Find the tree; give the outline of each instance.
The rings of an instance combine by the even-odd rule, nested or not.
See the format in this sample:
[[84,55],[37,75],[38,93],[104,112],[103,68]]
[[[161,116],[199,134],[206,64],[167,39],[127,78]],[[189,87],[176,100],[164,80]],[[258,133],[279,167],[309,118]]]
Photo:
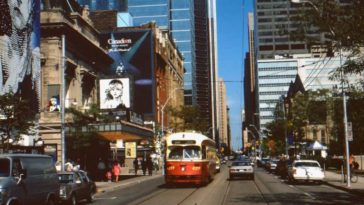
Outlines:
[[21,139],[21,135],[24,134],[29,135],[34,134],[32,129],[30,129],[35,127],[34,119],[35,121],[36,111],[28,108],[31,107],[28,101],[21,98],[19,94],[16,94],[11,91],[8,93],[6,93],[0,96],[0,130],[1,144],[4,145],[4,150],[6,153],[9,149],[11,144],[11,139],[14,143]]
[[[337,71],[333,76],[335,78],[340,78],[341,73],[349,73],[356,74],[364,72],[364,55],[360,52],[364,44],[364,1],[358,0],[351,0],[344,4],[343,4],[336,0],[309,0],[313,3],[301,4],[298,5],[305,9],[300,9],[301,12],[291,18],[296,21],[300,22],[298,28],[294,31],[290,33],[292,38],[296,40],[306,40],[311,45],[321,45],[323,44],[327,46],[329,55],[330,55],[341,50],[350,52],[351,53],[347,61]],[[322,38],[316,39],[311,37],[310,31],[314,31],[323,34],[326,40],[322,42]]]
[[172,118],[180,119],[180,121],[176,120],[171,122],[171,126],[175,131],[179,131],[192,130],[201,132],[207,134],[205,133],[209,131],[209,124],[205,117],[200,111],[199,107],[195,106],[180,106],[182,107],[176,109],[170,108],[167,110],[170,114]]

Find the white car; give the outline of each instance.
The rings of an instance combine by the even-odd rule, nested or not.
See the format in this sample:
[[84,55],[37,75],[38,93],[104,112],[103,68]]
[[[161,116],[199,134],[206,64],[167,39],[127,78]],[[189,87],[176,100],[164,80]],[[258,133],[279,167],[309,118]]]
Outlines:
[[229,167],[229,179],[233,179],[235,177],[242,177],[247,176],[254,180],[254,168],[250,161],[233,161],[231,165]]
[[313,181],[321,183],[324,180],[325,176],[324,172],[321,167],[317,160],[295,160],[289,168],[288,173],[288,178],[289,182],[300,181]]

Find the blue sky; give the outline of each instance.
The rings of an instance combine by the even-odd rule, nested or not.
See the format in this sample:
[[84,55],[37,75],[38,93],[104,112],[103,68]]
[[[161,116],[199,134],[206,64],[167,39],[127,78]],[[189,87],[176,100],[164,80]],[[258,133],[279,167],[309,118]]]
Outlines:
[[227,93],[227,103],[230,109],[229,115],[230,117],[231,137],[232,147],[235,150],[242,148],[241,120],[241,111],[244,107],[244,89],[243,85],[244,69],[244,56],[248,49],[247,20],[247,14],[249,11],[253,11],[253,4],[254,0],[216,0],[217,25],[218,55],[218,71],[219,77],[223,78],[225,81]]

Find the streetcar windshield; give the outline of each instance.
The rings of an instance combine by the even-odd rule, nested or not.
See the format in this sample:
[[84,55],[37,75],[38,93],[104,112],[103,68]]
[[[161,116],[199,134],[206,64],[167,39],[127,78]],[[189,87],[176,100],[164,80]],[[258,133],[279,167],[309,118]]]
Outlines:
[[176,146],[178,147],[170,147],[170,152],[168,158],[171,159],[199,159],[201,156],[201,151],[199,147],[197,146],[190,146],[182,147]]

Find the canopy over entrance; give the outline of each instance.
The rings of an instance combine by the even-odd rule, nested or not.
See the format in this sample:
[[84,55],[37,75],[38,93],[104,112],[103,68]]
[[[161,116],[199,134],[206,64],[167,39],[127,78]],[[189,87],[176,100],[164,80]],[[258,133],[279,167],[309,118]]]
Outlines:
[[322,144],[317,141],[316,141],[312,143],[305,149],[308,150],[327,150],[327,146],[322,145]]

